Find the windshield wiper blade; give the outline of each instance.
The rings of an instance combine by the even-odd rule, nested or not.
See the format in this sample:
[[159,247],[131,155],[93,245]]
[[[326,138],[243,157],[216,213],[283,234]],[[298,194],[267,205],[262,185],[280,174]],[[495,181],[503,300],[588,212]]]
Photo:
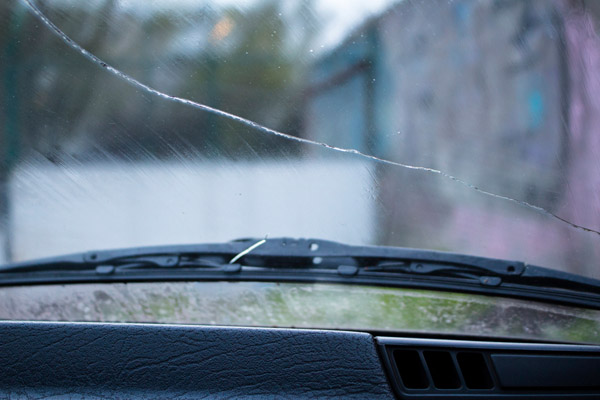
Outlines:
[[504,268],[475,266],[469,265],[439,264],[433,264],[417,262],[388,262],[380,263],[374,266],[366,267],[366,271],[392,272],[426,276],[449,277],[471,279],[476,279],[484,286],[498,286],[505,283],[542,287],[549,287],[580,291],[587,291],[593,293],[600,293],[600,281],[564,272],[536,266],[517,263],[511,263]]
[[560,271],[529,265],[521,262],[434,251],[380,246],[352,246],[326,240],[277,238],[268,240],[244,239],[225,243],[148,247],[89,252],[0,266],[0,285],[26,283],[119,281],[201,279],[216,280],[220,279],[241,280],[351,283],[443,290],[509,296],[582,305],[600,309],[600,281]]
[[228,242],[228,243],[193,245],[161,246],[95,251],[86,252],[15,263],[11,263],[0,266],[0,280],[3,273],[64,271],[79,271],[92,270],[98,267],[111,266],[117,268],[127,269],[144,268],[211,267],[218,268],[226,264],[227,256],[232,257],[244,250],[245,243]]
[[96,252],[82,254],[83,260],[79,260],[75,257],[46,259],[41,262],[30,262],[6,265],[0,268],[0,280],[3,274],[14,273],[59,272],[75,272],[94,271],[99,275],[108,275],[129,270],[158,269],[180,269],[201,268],[218,270],[228,272],[238,272],[241,266],[237,264],[227,263],[217,257],[202,257],[188,256],[173,250],[170,254],[156,255],[105,257],[99,258]]
[[[510,265],[520,268],[524,263],[434,251],[380,246],[353,246],[326,240],[278,238],[265,240],[263,244],[237,260],[253,264],[281,264],[288,263],[294,266],[312,264],[308,262],[318,257],[329,263],[345,261],[354,265],[372,265],[374,261],[400,261],[404,260],[432,262],[488,268],[503,269]],[[99,251],[95,251],[9,264],[0,267],[0,272],[50,269],[59,267],[79,269],[105,264],[122,263],[145,259],[150,264],[154,263],[158,265],[168,264],[167,259],[172,256],[185,257],[220,257],[222,262],[226,263],[257,243],[259,239],[243,239],[225,243],[145,247]]]

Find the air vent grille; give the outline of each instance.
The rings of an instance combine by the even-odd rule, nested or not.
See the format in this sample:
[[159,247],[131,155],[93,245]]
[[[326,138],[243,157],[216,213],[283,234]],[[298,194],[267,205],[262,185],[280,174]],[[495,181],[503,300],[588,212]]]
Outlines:
[[457,389],[461,387],[461,383],[458,376],[451,354],[445,351],[424,351],[423,354],[434,385],[437,389]]
[[494,385],[488,365],[482,353],[474,352],[454,352],[439,350],[396,349],[393,353],[394,364],[397,370],[404,388],[410,390],[427,389],[448,390],[471,389],[492,389]]
[[496,399],[506,399],[527,397],[531,399],[560,398],[578,399],[600,398],[600,346],[591,346],[465,341],[433,339],[387,338],[377,338],[392,384],[401,398],[416,398],[438,399],[450,397],[458,398],[485,399],[492,397]]
[[466,387],[469,389],[493,389],[493,381],[483,354],[476,352],[459,352],[456,356],[459,368],[462,373]]
[[419,352],[415,350],[396,350],[394,353],[394,360],[404,386],[409,389],[424,389],[429,387],[428,379]]

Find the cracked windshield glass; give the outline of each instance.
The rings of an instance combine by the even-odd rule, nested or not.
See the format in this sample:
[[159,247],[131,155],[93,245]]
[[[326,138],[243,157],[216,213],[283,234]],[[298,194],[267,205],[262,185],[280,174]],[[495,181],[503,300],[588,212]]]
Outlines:
[[224,242],[240,238],[318,238],[356,245],[387,245],[445,251],[514,260],[600,279],[600,3],[594,1],[434,0],[429,1],[205,0],[4,0],[0,6],[0,264],[84,251],[138,246]]

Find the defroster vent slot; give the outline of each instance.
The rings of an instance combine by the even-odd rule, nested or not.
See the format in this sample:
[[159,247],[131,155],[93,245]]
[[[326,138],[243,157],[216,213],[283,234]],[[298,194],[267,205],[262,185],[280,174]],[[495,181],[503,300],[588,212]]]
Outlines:
[[457,389],[461,387],[461,383],[459,379],[458,374],[450,353],[446,351],[424,351],[423,354],[434,385],[437,389]]
[[466,386],[470,389],[490,389],[494,386],[488,366],[482,353],[476,352],[459,352],[456,357]]
[[424,389],[429,387],[428,379],[418,351],[414,350],[394,350],[394,359],[401,379],[404,386],[408,389]]

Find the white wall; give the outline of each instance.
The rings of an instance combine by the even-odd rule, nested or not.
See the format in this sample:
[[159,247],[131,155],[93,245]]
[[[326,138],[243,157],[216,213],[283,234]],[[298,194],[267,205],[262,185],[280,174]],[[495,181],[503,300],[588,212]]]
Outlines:
[[82,164],[62,166],[37,161],[24,163],[14,171],[10,187],[13,258],[19,260],[97,249],[148,245],[226,241],[237,238],[270,236],[313,237],[358,244],[374,242],[375,205],[371,164],[360,161],[290,161],[207,163],[195,162]]
[[6,236],[6,232],[2,230],[0,230],[0,264],[1,264],[5,263],[10,261],[9,260],[5,251]]

